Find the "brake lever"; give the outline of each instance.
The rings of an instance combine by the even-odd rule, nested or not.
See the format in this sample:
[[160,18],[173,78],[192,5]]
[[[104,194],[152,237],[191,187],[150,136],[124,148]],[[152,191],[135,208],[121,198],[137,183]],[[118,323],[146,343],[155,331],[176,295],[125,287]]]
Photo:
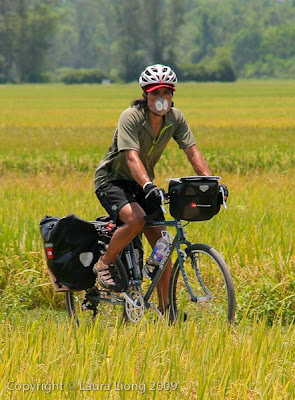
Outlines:
[[227,208],[227,207],[225,199],[225,194],[224,189],[221,185],[220,188],[219,188],[221,192],[222,196],[223,205],[226,210]]
[[[144,219],[145,222],[150,222],[154,220],[154,219],[160,215],[160,210],[158,207],[152,214],[148,215],[145,216]],[[167,211],[165,207],[165,197],[163,192],[161,189],[160,193],[161,201],[161,205],[160,207],[163,213],[167,213]]]
[[161,201],[161,208],[163,212],[163,213],[167,213],[167,211],[165,205],[165,198],[162,190],[160,191]]

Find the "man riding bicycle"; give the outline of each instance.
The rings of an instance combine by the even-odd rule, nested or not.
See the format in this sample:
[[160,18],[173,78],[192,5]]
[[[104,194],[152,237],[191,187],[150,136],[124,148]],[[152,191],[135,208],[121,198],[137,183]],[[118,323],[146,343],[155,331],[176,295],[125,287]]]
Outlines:
[[[97,281],[102,287],[116,291],[121,291],[121,283],[114,266],[116,256],[138,233],[143,232],[152,248],[161,236],[162,227],[145,227],[144,217],[159,210],[157,220],[165,220],[160,208],[161,202],[161,190],[153,183],[154,177],[154,168],[169,141],[172,137],[183,150],[195,171],[198,175],[207,176],[211,175],[209,168],[202,155],[196,146],[194,137],[181,111],[174,107],[172,101],[177,81],[176,75],[169,66],[157,64],[148,67],[140,74],[139,83],[143,90],[142,98],[134,101],[131,106],[122,112],[110,147],[105,157],[97,167],[95,177],[95,189],[98,199],[114,221],[120,225],[114,234],[104,255],[100,257],[93,270],[97,277]],[[163,313],[168,306],[168,287],[172,264],[171,259],[157,286],[159,309]]]

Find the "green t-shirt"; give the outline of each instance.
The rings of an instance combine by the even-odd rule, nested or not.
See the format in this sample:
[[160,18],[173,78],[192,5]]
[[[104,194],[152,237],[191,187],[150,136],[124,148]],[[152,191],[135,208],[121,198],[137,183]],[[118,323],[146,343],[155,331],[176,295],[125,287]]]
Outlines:
[[165,115],[161,131],[156,139],[153,129],[150,124],[147,113],[134,107],[128,107],[121,115],[110,147],[105,157],[97,167],[95,175],[95,191],[102,185],[112,180],[121,179],[135,181],[126,162],[125,150],[135,150],[139,152],[139,156],[146,170],[151,181],[154,179],[154,168],[170,139],[173,137],[178,144],[180,149],[184,149],[195,144],[195,139],[181,111],[174,107]]

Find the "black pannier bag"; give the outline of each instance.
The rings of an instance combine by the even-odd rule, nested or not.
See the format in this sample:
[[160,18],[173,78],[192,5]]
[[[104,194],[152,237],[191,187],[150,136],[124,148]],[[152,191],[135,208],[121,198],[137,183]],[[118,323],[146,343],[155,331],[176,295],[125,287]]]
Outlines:
[[202,221],[210,219],[219,212],[220,208],[218,177],[184,177],[180,178],[172,179],[169,184],[168,193],[170,200],[170,213],[175,218],[188,221]]
[[44,217],[40,223],[41,234],[43,239],[48,271],[55,290],[61,292],[73,290],[83,290],[94,286],[96,278],[92,270],[93,267],[104,250],[106,245],[110,241],[113,232],[116,227],[108,217],[104,217],[100,218],[96,221],[88,221],[81,219],[74,215],[69,215],[63,218],[53,217],[48,216]]

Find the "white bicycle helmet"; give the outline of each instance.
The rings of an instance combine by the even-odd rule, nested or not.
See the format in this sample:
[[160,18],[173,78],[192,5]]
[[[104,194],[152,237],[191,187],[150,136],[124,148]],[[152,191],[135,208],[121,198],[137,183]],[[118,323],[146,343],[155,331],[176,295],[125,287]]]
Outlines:
[[139,83],[142,88],[151,85],[157,85],[157,87],[168,87],[173,88],[177,82],[177,77],[173,70],[168,66],[163,65],[159,64],[155,64],[157,65],[148,66],[141,74],[139,78]]

